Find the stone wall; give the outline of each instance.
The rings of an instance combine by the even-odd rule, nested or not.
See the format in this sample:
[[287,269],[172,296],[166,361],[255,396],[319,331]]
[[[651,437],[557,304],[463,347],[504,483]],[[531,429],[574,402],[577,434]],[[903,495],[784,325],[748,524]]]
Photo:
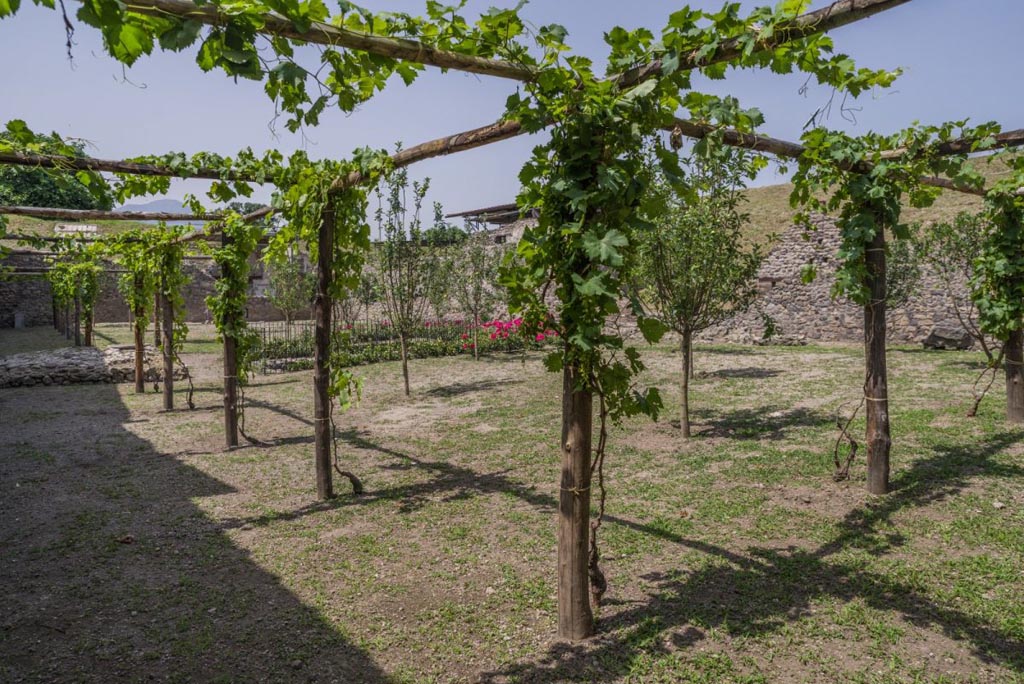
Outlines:
[[[42,275],[29,277],[19,276],[8,279],[0,279],[0,327],[14,327],[15,312],[23,312],[26,327],[52,324],[52,297],[50,285]],[[184,268],[190,279],[183,293],[189,322],[207,322],[211,319],[205,300],[213,291],[217,268],[210,257],[189,257],[184,260]],[[125,323],[130,321],[129,308],[117,287],[118,273],[103,273],[100,284],[100,290],[95,309],[96,323]],[[268,298],[262,294],[266,288],[262,284],[263,269],[261,264],[253,269],[253,291],[261,295],[250,297],[248,309],[249,320],[275,321],[284,319],[283,313],[271,304]],[[0,263],[0,267],[20,269],[40,269],[46,267],[45,254],[18,250]]]
[[[839,229],[829,217],[816,217],[813,222],[817,229],[805,236],[803,227],[793,225],[783,234],[767,256],[758,274],[758,299],[748,311],[706,331],[701,337],[706,340],[752,343],[761,341],[764,331],[763,314],[772,317],[778,330],[778,341],[792,343],[807,341],[836,341],[853,342],[862,340],[863,309],[845,299],[833,300],[830,295],[836,268],[836,255],[840,242]],[[908,303],[889,312],[889,339],[895,342],[922,342],[935,327],[961,328],[945,289],[934,275],[923,270],[920,285]],[[801,271],[804,265],[811,263],[817,268],[817,278],[810,284],[802,284]],[[966,284],[962,285],[963,298],[967,296]]]
[[[0,276],[0,328],[14,328],[16,312],[24,315],[25,327],[48,325],[52,325],[53,319],[52,301],[50,285],[41,275],[19,275],[7,277]],[[0,263],[0,268],[25,269],[39,269],[46,266],[40,256],[29,254],[15,254]]]

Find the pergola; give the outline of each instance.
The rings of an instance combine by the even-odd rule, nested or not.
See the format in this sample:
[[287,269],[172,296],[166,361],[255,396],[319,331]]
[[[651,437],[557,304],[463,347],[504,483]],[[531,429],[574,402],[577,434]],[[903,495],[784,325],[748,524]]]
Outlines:
[[[575,640],[593,632],[587,592],[591,452],[590,443],[592,396],[567,382],[563,406],[569,435],[588,433],[577,442],[572,438],[561,445],[562,467],[559,518],[559,636]],[[445,50],[409,39],[374,35],[315,21],[300,27],[282,15],[266,13],[257,32],[269,37],[332,46],[417,64],[524,82],[533,82],[541,75],[535,70],[505,61]],[[331,400],[328,387],[331,321],[332,252],[336,228],[333,208],[324,210],[318,229],[317,280],[314,308],[315,328],[314,395],[315,458],[318,496],[323,499],[333,497]],[[868,251],[871,302],[865,307],[866,334],[865,346],[868,431],[882,431],[888,441],[888,418],[885,370],[884,237]],[[149,176],[266,182],[264,178],[212,167],[192,169],[186,174],[170,166],[132,161],[0,151],[0,164]],[[758,43],[758,49],[767,49],[850,24],[903,4],[910,0],[839,0],[821,9],[802,14]],[[390,155],[392,169],[494,143],[530,132],[520,121],[504,120],[426,141]],[[677,117],[660,128],[677,136],[701,139],[713,135],[724,144],[789,159],[800,159],[806,149],[797,143]],[[206,229],[181,239],[192,240],[216,236],[224,214],[195,214],[87,212],[50,208],[0,207],[0,213],[60,219],[155,220],[191,220],[207,222]],[[136,14],[184,19],[213,27],[224,25],[228,19],[219,6],[195,4],[186,0],[133,0],[128,10]],[[224,406],[225,444],[229,447],[238,445],[238,405],[234,338],[224,336]],[[730,38],[709,52],[677,55],[680,69],[690,70],[740,60],[746,45]],[[666,65],[659,59],[633,67],[607,80],[622,91],[659,77]],[[869,434],[869,488],[875,493],[884,493],[888,486],[888,445],[883,452],[872,453],[874,441]],[[173,408],[170,329],[174,314],[164,302],[164,408]],[[1024,128],[1000,133],[986,144],[986,150],[1024,145]],[[336,197],[369,179],[356,170],[334,179],[330,191]],[[961,186],[943,177],[923,177],[921,184],[984,196],[984,189]],[[978,140],[951,140],[934,153],[959,156],[975,149]],[[136,339],[136,386],[140,387],[142,372],[141,340]],[[874,170],[871,163],[848,164],[848,171],[867,174]],[[273,211],[268,207],[242,218],[249,223]],[[894,159],[908,152],[896,150],[887,153]],[[509,217],[511,209],[501,206],[499,214]],[[28,238],[16,235],[4,239]]]

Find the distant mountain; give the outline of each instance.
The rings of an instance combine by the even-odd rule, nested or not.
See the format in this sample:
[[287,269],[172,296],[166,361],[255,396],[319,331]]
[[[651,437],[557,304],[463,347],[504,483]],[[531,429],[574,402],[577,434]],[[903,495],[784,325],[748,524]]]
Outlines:
[[151,212],[184,213],[189,213],[181,201],[167,198],[154,200],[148,202],[128,204],[115,208],[114,212],[126,212],[130,211]]

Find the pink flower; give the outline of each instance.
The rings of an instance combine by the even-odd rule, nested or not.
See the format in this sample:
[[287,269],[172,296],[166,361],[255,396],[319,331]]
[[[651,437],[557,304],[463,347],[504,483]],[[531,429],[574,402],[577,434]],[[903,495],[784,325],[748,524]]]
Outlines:
[[465,340],[469,338],[468,334],[464,333],[461,335],[461,339]]
[[497,332],[493,332],[489,336],[491,340],[495,340],[497,338],[498,334]]
[[536,337],[535,335],[535,340],[536,342],[540,342],[544,340],[546,336],[542,333],[537,333]]

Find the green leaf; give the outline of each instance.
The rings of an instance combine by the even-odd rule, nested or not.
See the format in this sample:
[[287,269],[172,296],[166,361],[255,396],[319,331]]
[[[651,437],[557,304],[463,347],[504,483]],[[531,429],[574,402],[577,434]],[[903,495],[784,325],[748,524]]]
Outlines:
[[658,319],[649,317],[637,317],[637,325],[641,333],[646,341],[651,344],[659,342],[664,335],[669,331],[668,327]]
[[177,22],[170,28],[159,36],[159,42],[161,47],[166,50],[180,51],[187,47],[191,46],[199,36],[202,25],[200,22],[189,19],[188,20]]
[[616,229],[611,229],[600,238],[593,231],[589,231],[583,236],[584,248],[588,256],[606,265],[618,266],[624,263],[618,249],[627,246],[629,242],[625,235]]
[[634,87],[627,91],[622,95],[621,99],[625,101],[630,102],[648,95],[653,92],[657,85],[657,79],[649,79]]
[[0,0],[0,19],[12,15],[18,11],[20,7],[20,0]]

